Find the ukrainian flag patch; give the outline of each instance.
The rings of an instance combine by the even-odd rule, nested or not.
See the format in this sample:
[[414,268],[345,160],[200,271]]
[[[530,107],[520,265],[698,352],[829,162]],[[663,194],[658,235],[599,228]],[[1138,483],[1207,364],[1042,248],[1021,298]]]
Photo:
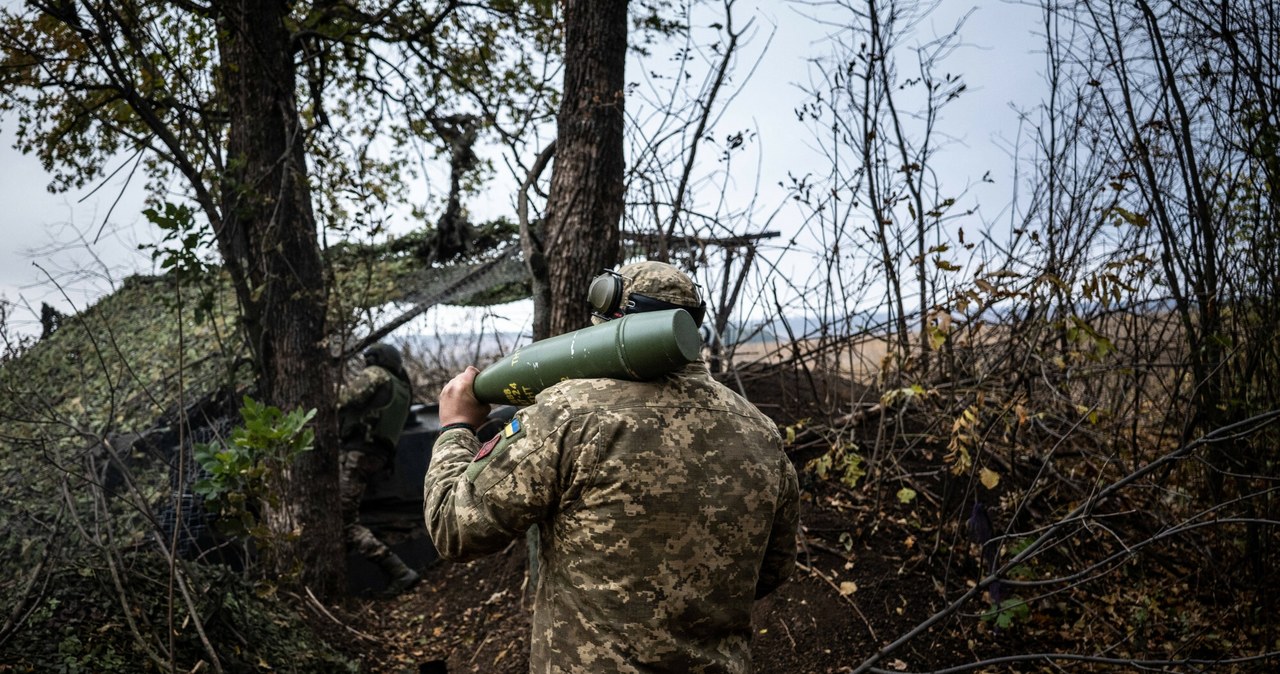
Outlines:
[[466,479],[473,482],[495,456],[500,456],[521,434],[524,428],[519,418],[512,418],[508,424],[498,433],[482,446],[474,456],[470,465],[465,473]]

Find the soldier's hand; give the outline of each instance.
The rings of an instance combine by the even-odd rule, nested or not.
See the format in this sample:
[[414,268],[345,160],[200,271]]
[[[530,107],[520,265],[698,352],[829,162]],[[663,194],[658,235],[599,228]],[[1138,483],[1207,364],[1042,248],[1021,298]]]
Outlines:
[[466,370],[456,376],[442,388],[439,398],[439,418],[442,426],[454,423],[465,423],[477,428],[485,422],[492,406],[476,399],[473,390],[474,380],[480,371],[475,366],[468,366]]

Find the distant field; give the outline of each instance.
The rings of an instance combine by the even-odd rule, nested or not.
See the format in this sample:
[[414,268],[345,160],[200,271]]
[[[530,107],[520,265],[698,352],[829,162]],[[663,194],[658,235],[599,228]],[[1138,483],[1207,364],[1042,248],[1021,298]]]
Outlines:
[[817,353],[818,344],[816,340],[803,340],[797,343],[772,341],[755,341],[737,346],[732,353],[732,362],[740,366],[752,363],[777,363],[792,359],[799,353],[812,364],[818,365],[841,376],[859,380],[873,379],[881,370],[881,365],[888,352],[888,340],[881,338],[863,338],[835,348],[830,348]]

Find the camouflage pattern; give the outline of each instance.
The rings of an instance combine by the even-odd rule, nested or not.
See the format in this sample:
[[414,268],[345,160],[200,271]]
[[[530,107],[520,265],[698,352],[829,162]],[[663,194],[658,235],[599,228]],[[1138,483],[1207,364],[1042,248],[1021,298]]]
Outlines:
[[[623,279],[622,296],[619,306],[626,307],[632,293],[636,293],[682,307],[698,307],[702,302],[696,286],[689,277],[677,268],[669,264],[655,261],[643,261],[625,265],[614,271]],[[599,315],[592,315],[591,324],[598,325],[610,319]]]
[[344,444],[357,443],[372,444],[388,452],[393,452],[408,415],[410,404],[410,391],[407,383],[382,366],[373,365],[364,368],[343,391],[339,401],[339,414],[341,426],[341,437]]
[[347,547],[358,552],[366,558],[376,563],[387,557],[390,549],[359,521],[360,505],[369,482],[389,469],[392,456],[381,450],[366,450],[360,445],[344,446],[340,456],[340,506],[344,524],[344,537]]
[[342,443],[339,471],[340,485],[340,504],[344,525],[344,535],[347,545],[375,563],[388,558],[390,551],[373,533],[359,522],[360,504],[369,482],[391,468],[395,448],[409,412],[409,386],[385,367],[373,365],[364,368],[343,391],[339,403]]
[[799,497],[796,473],[783,452],[777,426],[741,397],[713,380],[702,362],[694,362],[673,374],[648,383],[595,378],[564,381],[538,394],[537,403],[520,411],[493,443],[484,446],[467,430],[448,430],[437,440],[424,486],[424,514],[429,532],[442,558],[464,559],[498,551],[536,524],[541,541],[540,571],[533,613],[530,671],[593,674],[608,672],[749,672],[751,602],[773,591],[791,575],[795,563]]
[[674,304],[686,306],[697,306],[701,301],[695,286],[686,275],[677,268],[665,263],[653,261],[643,261],[625,265],[615,271],[623,277],[624,306],[628,296],[633,292]]

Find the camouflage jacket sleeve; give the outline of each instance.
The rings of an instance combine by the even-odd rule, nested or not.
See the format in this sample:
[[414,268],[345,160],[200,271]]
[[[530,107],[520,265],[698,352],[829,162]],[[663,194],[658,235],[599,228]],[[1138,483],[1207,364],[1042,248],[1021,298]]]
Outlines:
[[797,556],[797,536],[799,524],[799,492],[797,475],[789,459],[784,456],[782,476],[783,483],[778,508],[775,513],[774,520],[756,588],[755,598],[759,599],[771,593],[790,578],[794,569]]
[[424,484],[424,520],[437,550],[444,559],[467,559],[500,550],[513,539],[523,535],[529,527],[554,513],[564,484],[558,472],[562,462],[560,452],[571,420],[561,407],[538,405],[520,411],[492,442],[482,447],[472,434],[464,430],[451,430],[438,437]]
[[343,389],[339,398],[339,414],[360,415],[370,408],[374,406],[376,396],[390,380],[391,373],[383,368],[374,366],[362,369]]

